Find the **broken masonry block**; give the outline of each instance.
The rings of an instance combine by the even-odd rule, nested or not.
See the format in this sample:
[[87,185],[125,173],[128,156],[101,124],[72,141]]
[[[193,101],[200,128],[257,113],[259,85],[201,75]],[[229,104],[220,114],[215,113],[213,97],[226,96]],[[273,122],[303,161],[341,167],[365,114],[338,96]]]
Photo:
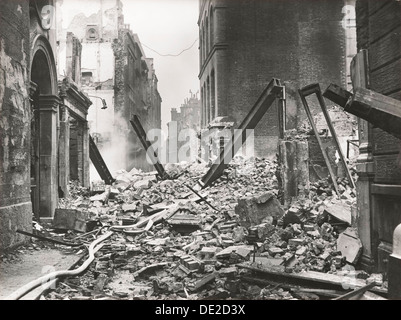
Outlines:
[[123,204],[122,207],[123,212],[135,211],[137,209],[137,205],[136,203],[133,203],[129,204]]
[[361,256],[362,250],[362,243],[353,228],[347,228],[344,232],[340,234],[337,240],[337,248],[346,259],[350,264],[356,264]]
[[239,247],[235,252],[237,255],[246,260],[248,260],[249,257],[251,252],[252,252],[252,250],[248,248],[243,247]]
[[235,213],[239,215],[240,222],[242,226],[246,228],[263,223],[266,218],[271,217],[276,221],[284,215],[284,211],[280,203],[274,195],[269,192],[267,192],[255,197],[250,197],[240,198],[236,207],[235,208]]
[[243,258],[246,259],[253,250],[253,246],[249,246],[243,245],[245,246],[231,246],[220,251],[221,252],[216,253],[216,258],[220,259],[224,259],[229,258],[232,252],[233,252]]
[[100,193],[103,193],[105,191],[106,185],[104,181],[102,180],[96,180],[98,181],[93,181],[91,185],[91,193],[92,195]]
[[322,253],[319,257],[321,259],[325,261],[327,261],[330,257],[331,256],[329,252],[326,251]]
[[286,227],[288,228],[282,229],[278,229],[278,234],[283,241],[287,241],[292,238],[293,238],[294,234],[294,232],[292,228]]
[[180,262],[187,268],[190,270],[197,270],[200,268],[201,264],[201,262],[196,258],[192,256],[186,255],[185,255],[180,258]]
[[325,222],[325,223],[322,224],[320,228],[320,234],[324,240],[330,240],[330,237],[333,232],[333,228],[331,224]]
[[258,241],[263,240],[273,232],[274,232],[275,228],[274,226],[268,223],[263,223],[256,226],[250,227],[248,230],[247,240],[250,241],[248,240]]
[[345,265],[346,258],[341,256],[335,256],[332,260],[332,262],[338,270],[340,268],[344,265]]
[[266,250],[270,253],[269,254],[273,256],[277,254],[281,254],[284,253],[284,250],[280,248],[276,247],[271,247]]
[[224,288],[230,292],[232,294],[236,294],[240,292],[241,280],[242,279],[234,279],[236,280],[231,279],[227,279],[224,284]]
[[239,270],[235,267],[229,267],[225,268],[221,268],[218,272],[220,276],[229,278],[233,278],[237,275],[238,271]]
[[351,225],[351,210],[350,206],[342,203],[337,203],[332,205],[328,206],[324,209],[324,214],[327,214],[335,218],[340,221],[347,223],[349,225]]
[[216,273],[213,273],[205,277],[198,281],[190,287],[189,288],[190,291],[196,291],[202,288],[207,284],[215,280],[216,276]]
[[303,228],[304,230],[304,231],[308,232],[309,231],[315,231],[315,226],[313,225],[305,224]]
[[307,250],[308,249],[304,246],[302,246],[302,247],[298,249],[295,253],[296,255],[300,256],[305,254]]
[[172,217],[171,217],[165,220],[171,225],[172,229],[173,227],[177,232],[184,233],[190,233],[200,228],[201,220],[199,216],[190,213],[186,213],[186,211],[181,210],[177,210]]
[[55,213],[53,221],[53,228],[63,230],[74,230],[80,232],[86,232],[87,213],[79,210],[73,209],[64,209],[56,208]]
[[239,226],[233,229],[233,238],[234,242],[243,242],[247,234],[247,230],[243,227],[241,226]]
[[217,247],[211,246],[213,247],[209,247],[205,246],[201,249],[200,253],[200,257],[201,255],[202,259],[209,259],[214,257],[217,251]]
[[288,245],[286,241],[282,240],[280,242],[279,240],[276,244],[276,247],[284,249],[287,248]]
[[126,218],[122,218],[122,224],[123,226],[135,224],[135,223],[137,220],[138,219]]
[[96,265],[95,266],[95,270],[98,271],[104,271],[108,269],[106,268],[108,268],[110,264],[108,260],[106,261],[97,261]]
[[302,245],[306,242],[305,241],[304,239],[293,238],[295,239],[290,239],[288,240],[288,244],[289,246],[294,248],[300,245]]
[[307,235],[311,236],[313,238],[319,238],[321,237],[321,233],[320,235],[319,231],[315,230],[311,231],[307,231]]
[[285,261],[283,258],[277,258],[259,257],[255,257],[255,259],[253,263],[255,263],[257,266],[267,268],[277,268],[284,269],[284,267],[282,266]]
[[96,279],[95,285],[94,286],[94,290],[96,293],[100,293],[104,291],[103,290],[109,279],[107,275],[105,274],[100,274]]

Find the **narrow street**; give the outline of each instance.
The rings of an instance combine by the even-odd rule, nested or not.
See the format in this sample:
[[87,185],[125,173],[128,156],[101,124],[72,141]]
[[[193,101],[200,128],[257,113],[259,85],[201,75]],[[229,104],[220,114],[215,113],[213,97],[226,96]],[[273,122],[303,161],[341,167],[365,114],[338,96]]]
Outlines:
[[[87,219],[95,228],[87,233],[72,231],[57,233],[44,225],[42,233],[52,239],[83,244],[73,250],[80,252],[98,237],[112,229],[112,236],[100,244],[94,260],[82,275],[60,280],[56,288],[47,292],[41,299],[81,300],[134,299],[174,300],[179,299],[284,299],[317,300],[337,297],[361,285],[376,282],[373,292],[369,292],[370,298],[383,299],[380,294],[386,292],[386,285],[381,274],[370,274],[347,265],[360,257],[361,242],[351,237],[341,240],[340,234],[351,225],[351,207],[355,202],[355,195],[345,179],[337,181],[344,191],[339,199],[335,194],[333,186],[327,179],[318,181],[292,202],[288,210],[284,210],[277,199],[279,192],[277,177],[277,161],[270,161],[257,158],[246,160],[239,157],[234,159],[228,168],[214,185],[201,191],[202,200],[185,185],[194,186],[208,168],[205,164],[170,165],[167,172],[177,179],[157,181],[155,173],[143,173],[135,169],[129,173],[122,169],[111,187],[99,186],[100,190],[94,195],[88,189],[71,185],[70,197],[61,200],[58,210],[77,210],[88,213]],[[300,274],[307,279],[303,285],[299,285],[297,277],[291,277]],[[70,226],[78,216],[72,216],[67,222]],[[321,273],[321,278],[316,278],[309,271]],[[346,245],[360,247],[347,250]],[[60,248],[69,248],[61,245],[55,245]]]

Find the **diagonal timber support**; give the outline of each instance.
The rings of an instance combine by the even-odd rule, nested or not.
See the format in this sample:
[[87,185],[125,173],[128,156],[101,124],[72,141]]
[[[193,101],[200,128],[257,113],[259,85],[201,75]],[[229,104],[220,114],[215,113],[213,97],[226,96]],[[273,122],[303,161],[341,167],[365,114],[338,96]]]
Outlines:
[[219,157],[217,158],[208,171],[199,182],[200,186],[204,188],[210,185],[214,181],[219,178],[231,160],[247,139],[247,130],[251,130],[254,129],[261,119],[277,98],[284,99],[283,94],[284,87],[281,84],[279,79],[273,78],[269,83],[259,98],[233,135],[232,138],[231,143],[226,146],[221,152]]
[[147,139],[146,133],[141,124],[139,118],[135,115],[134,115],[132,120],[130,120],[130,122],[135,131],[143,146],[148,156],[151,160],[159,175],[162,180],[166,179],[170,178],[169,177],[163,166],[160,162],[157,154],[153,148],[151,144]]
[[92,137],[92,136],[89,135],[89,151],[90,158],[101,178],[107,185],[111,185],[115,180],[112,176],[98,149]]
[[320,137],[318,132],[312,115],[309,106],[307,102],[306,97],[316,93],[316,95],[323,113],[330,131],[335,143],[336,148],[338,152],[345,171],[350,182],[353,188],[355,188],[354,182],[348,168],[335,131],[328,113],[321,90],[319,84],[312,84],[298,90],[310,123],[312,127],[323,155],[323,156],[337,194],[340,195],[338,184],[337,185],[337,180],[330,162],[326,153],[323,147],[323,144]]
[[353,94],[333,84],[331,84],[325,91],[324,96],[344,108],[344,111],[348,112],[371,123],[375,126],[389,133],[395,137],[401,140],[401,101],[361,87],[355,89]]

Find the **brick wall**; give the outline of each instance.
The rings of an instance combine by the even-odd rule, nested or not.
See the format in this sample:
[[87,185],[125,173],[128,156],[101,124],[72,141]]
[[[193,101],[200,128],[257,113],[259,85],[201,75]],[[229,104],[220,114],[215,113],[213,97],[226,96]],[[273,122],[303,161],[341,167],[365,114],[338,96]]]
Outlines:
[[1,0],[0,5],[0,129],[0,193],[0,252],[21,243],[27,238],[14,232],[18,229],[30,231],[32,218],[32,208],[30,196],[30,160],[29,156],[30,140],[30,119],[31,115],[28,90],[29,86],[29,73],[28,69],[30,60],[29,43],[29,2],[20,0]]
[[[200,80],[202,88],[213,67],[216,73],[216,88],[218,115],[233,116],[239,125],[269,82],[274,77],[289,84],[290,89],[287,96],[287,128],[296,128],[298,122],[307,118],[298,96],[297,89],[311,83],[319,82],[324,89],[331,82],[341,85],[346,85],[345,50],[345,32],[341,24],[343,17],[341,10],[344,5],[342,0],[303,1],[293,0],[216,1],[206,1],[200,16],[200,28],[205,22],[206,11],[210,17],[210,8],[222,6],[216,11],[214,23],[217,35],[213,40],[216,46],[225,46],[224,48],[210,52],[211,58],[206,58],[201,64]],[[278,130],[276,104],[274,104],[260,121],[254,136],[278,136]],[[276,152],[278,148],[270,149],[271,144],[267,143],[268,147],[257,150],[260,155],[268,155]],[[312,114],[318,110],[316,105],[312,105]]]

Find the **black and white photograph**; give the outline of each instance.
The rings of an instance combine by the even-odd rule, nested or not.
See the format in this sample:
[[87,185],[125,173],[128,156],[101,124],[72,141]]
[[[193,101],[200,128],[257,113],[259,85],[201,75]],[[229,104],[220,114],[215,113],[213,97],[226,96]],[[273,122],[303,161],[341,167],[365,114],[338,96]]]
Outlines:
[[[85,301],[136,301],[130,312],[149,318],[194,318],[219,315],[256,318],[267,311],[270,301],[343,300],[401,300],[401,0],[0,0],[0,300]],[[334,316],[341,310],[329,308]]]

